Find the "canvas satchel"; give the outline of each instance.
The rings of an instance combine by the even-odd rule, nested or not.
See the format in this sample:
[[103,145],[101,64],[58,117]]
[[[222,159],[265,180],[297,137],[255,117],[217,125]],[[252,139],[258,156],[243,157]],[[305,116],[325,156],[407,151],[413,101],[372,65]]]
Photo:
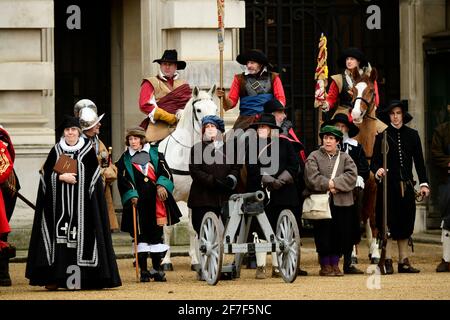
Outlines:
[[[330,199],[329,190],[324,194],[312,194],[305,198],[303,205],[302,215],[302,219],[316,220],[325,219],[332,219],[330,207],[330,202],[329,204]],[[331,177],[332,180],[335,176],[340,159],[340,150],[338,156],[335,163]]]

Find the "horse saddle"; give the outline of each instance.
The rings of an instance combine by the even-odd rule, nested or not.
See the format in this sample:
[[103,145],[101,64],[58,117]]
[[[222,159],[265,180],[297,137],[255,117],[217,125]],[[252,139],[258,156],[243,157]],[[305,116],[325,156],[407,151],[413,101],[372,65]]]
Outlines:
[[156,123],[154,124],[150,122],[146,130],[146,138],[148,142],[155,142],[160,141],[164,139],[168,136],[174,131],[175,131],[176,127],[168,124],[166,122],[160,121],[156,121]]

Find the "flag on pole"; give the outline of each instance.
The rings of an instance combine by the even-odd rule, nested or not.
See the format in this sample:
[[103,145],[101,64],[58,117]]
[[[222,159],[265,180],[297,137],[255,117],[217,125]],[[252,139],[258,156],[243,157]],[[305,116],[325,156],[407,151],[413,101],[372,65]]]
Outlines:
[[327,59],[327,40],[326,36],[322,33],[319,42],[319,52],[317,58],[317,65],[315,73],[316,86],[315,87],[315,98],[314,107],[316,108],[322,105],[326,98],[326,93],[325,89],[327,85],[328,74]]
[[224,13],[225,15],[224,8],[224,4],[225,0],[217,0],[218,16],[218,40],[219,50],[222,51],[224,50],[224,35],[225,37],[224,28]]

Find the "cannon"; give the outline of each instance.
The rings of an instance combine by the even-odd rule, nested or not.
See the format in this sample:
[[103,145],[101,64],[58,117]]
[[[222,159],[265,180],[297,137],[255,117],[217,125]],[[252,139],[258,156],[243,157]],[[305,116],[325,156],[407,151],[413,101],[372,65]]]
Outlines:
[[[300,260],[300,235],[296,220],[291,210],[284,210],[280,213],[275,234],[264,211],[264,202],[265,194],[261,191],[250,193],[234,194],[230,196],[225,211],[229,213],[224,225],[214,212],[207,212],[203,218],[199,236],[199,248],[201,268],[201,278],[211,285],[216,285],[220,278],[225,274],[234,278],[239,278],[243,254],[248,253],[275,252],[282,279],[289,284],[295,281]],[[267,241],[266,243],[246,243],[253,217],[257,219]],[[235,254],[233,264],[223,265],[224,254]]]

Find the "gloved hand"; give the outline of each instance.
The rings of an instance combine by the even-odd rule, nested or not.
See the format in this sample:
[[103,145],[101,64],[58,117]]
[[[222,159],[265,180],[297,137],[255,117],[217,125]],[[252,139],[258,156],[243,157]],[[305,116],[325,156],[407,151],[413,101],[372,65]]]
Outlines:
[[357,176],[357,179],[355,187],[361,187],[359,188],[364,189],[365,185],[364,180],[361,176]]
[[231,177],[227,177],[224,179],[215,178],[216,183],[220,189],[224,190],[225,191],[230,191],[234,189],[235,185],[234,186],[234,182]]
[[324,112],[328,112],[330,108],[329,103],[326,101],[325,100],[321,106],[322,111]]
[[267,187],[271,185],[274,182],[275,178],[270,175],[269,175],[266,174],[262,176],[261,182],[263,186],[263,187]]
[[283,181],[279,179],[273,179],[275,180],[271,183],[269,187],[269,191],[278,190],[285,184],[284,181]]
[[282,181],[285,184],[290,184],[294,183],[294,180],[292,176],[289,172],[290,171],[284,170],[278,177],[278,179]]
[[281,126],[281,133],[286,134],[288,134],[289,131],[293,126],[292,122],[290,120],[284,119],[283,122],[282,121],[280,128]]

